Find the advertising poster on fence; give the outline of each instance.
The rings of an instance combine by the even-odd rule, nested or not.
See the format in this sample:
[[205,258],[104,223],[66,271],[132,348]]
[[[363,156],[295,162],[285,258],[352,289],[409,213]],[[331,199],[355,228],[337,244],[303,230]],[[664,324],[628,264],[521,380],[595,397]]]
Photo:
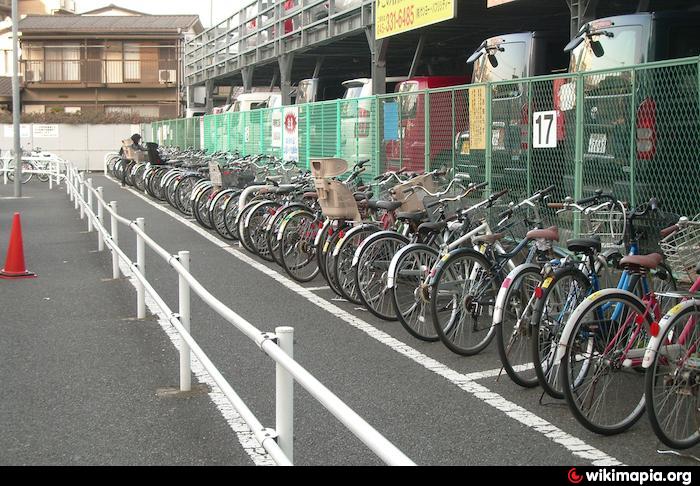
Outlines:
[[284,109],[283,122],[283,157],[284,161],[299,161],[299,126],[298,128],[299,112],[298,107],[288,107]]
[[282,128],[282,117],[283,113],[279,110],[272,111],[271,120],[271,147],[276,148],[282,148],[282,137],[283,133]]
[[486,88],[482,86],[469,89],[469,116],[470,138],[470,148],[478,150],[486,150]]
[[[31,125],[27,124],[20,124],[20,138],[31,138]],[[4,138],[14,138],[13,125],[4,125]]]

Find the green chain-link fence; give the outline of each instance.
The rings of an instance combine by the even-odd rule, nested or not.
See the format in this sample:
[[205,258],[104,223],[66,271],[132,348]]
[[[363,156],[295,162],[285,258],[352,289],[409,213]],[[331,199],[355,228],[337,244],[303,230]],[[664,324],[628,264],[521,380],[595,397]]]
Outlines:
[[[598,189],[612,192],[619,198],[635,205],[656,196],[665,210],[692,216],[700,211],[700,58],[689,58],[592,73],[564,74],[502,82],[378,96],[369,98],[311,103],[283,109],[267,109],[154,123],[143,128],[147,140],[170,146],[204,148],[208,151],[236,151],[242,155],[267,154],[285,158],[285,131],[297,124],[298,157],[303,166],[313,157],[341,157],[351,162],[371,158],[373,174],[397,168],[419,171],[445,167],[469,173],[475,182],[489,181],[491,190],[509,188],[514,198],[554,184],[556,197],[583,197]],[[287,115],[289,110],[297,110],[291,120]]]

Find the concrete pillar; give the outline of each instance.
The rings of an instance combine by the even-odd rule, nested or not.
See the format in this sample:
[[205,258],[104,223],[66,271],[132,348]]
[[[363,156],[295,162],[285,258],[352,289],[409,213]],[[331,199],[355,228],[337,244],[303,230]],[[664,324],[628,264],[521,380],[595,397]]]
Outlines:
[[374,27],[373,25],[366,28],[365,30],[371,54],[371,72],[374,95],[385,94],[386,90],[386,62],[389,40],[388,38],[375,40]]
[[244,89],[243,93],[251,93],[253,86],[253,81],[254,67],[244,67],[241,71],[243,89]]
[[286,106],[291,104],[291,91],[292,89],[291,76],[294,54],[290,53],[291,54],[284,54],[278,57],[278,61],[280,73],[280,85],[282,101],[282,105]]
[[213,100],[214,92],[214,81],[212,80],[205,81],[206,99],[206,111],[208,114],[212,112],[214,105],[214,98]]

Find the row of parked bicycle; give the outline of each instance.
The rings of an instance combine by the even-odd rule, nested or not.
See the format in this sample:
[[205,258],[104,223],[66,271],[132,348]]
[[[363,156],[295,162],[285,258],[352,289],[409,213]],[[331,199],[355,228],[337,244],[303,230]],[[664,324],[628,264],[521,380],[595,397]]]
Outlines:
[[[600,191],[580,200],[552,201],[553,186],[529,195],[510,195],[506,189],[486,195],[487,183],[471,183],[468,175],[438,170],[422,174],[390,171],[362,182],[369,161],[360,161],[351,168],[341,159],[313,159],[309,171],[269,156],[242,157],[232,154],[162,150],[163,166],[112,159],[108,168],[118,180],[126,170],[126,182],[175,208],[268,262],[277,262],[295,281],[308,282],[321,275],[336,294],[388,321],[398,320],[410,335],[423,341],[441,341],[453,352],[466,356],[478,354],[495,339],[504,372],[523,388],[539,386],[555,399],[565,399],[577,420],[596,433],[610,435],[628,430],[647,410],[655,433],[670,448],[687,448],[700,442],[700,277],[700,214],[692,219],[662,212],[654,199],[634,207]],[[690,291],[680,291],[675,277],[690,278]]]

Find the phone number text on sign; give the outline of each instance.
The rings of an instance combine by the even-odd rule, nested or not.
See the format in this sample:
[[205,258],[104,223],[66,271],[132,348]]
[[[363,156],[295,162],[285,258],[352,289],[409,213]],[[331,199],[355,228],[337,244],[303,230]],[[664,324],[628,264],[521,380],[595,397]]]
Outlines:
[[375,24],[376,31],[375,38],[379,39],[453,18],[456,14],[455,7],[457,3],[453,0],[378,0],[377,4]]

